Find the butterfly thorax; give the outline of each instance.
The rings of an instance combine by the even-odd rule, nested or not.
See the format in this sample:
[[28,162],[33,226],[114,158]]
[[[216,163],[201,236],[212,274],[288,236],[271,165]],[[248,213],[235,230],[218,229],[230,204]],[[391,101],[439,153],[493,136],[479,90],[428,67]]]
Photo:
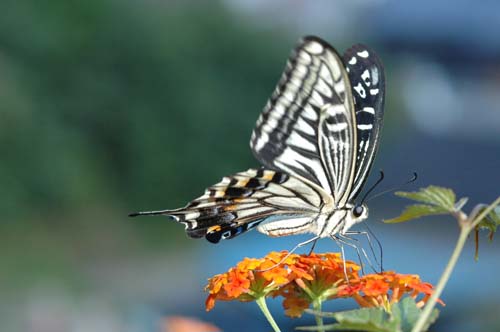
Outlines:
[[314,233],[322,238],[334,236],[336,234],[344,235],[352,226],[367,218],[368,214],[368,209],[364,204],[362,205],[347,204],[341,208],[337,208],[325,206],[322,210],[322,212],[318,217],[316,221],[316,228]]

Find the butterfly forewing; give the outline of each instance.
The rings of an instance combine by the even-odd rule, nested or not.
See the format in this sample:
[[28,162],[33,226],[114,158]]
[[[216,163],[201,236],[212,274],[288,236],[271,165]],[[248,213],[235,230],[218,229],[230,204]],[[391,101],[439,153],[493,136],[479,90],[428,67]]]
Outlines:
[[358,44],[353,46],[344,53],[343,58],[349,77],[352,88],[355,107],[357,138],[357,148],[355,165],[354,184],[351,190],[349,200],[355,199],[367,178],[378,148],[383,121],[385,86],[384,68],[381,61],[374,51],[363,45]]
[[334,198],[336,205],[344,205],[351,188],[354,169],[356,134],[354,126],[356,120],[354,115],[352,93],[347,73],[342,60],[331,46],[317,37],[305,37],[294,50],[288,61],[283,74],[272,96],[266,105],[252,134],[250,145],[257,159],[267,167],[286,172],[309,180],[319,185]]

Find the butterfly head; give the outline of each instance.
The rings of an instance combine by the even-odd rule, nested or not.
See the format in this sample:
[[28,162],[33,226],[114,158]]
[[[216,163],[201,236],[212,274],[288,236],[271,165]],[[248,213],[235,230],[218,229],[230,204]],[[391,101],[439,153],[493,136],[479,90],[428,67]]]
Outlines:
[[347,218],[346,219],[344,224],[341,230],[341,233],[345,234],[352,226],[360,222],[368,217],[368,207],[364,204],[356,204],[351,207],[351,208],[349,212],[349,217]]
[[366,219],[368,216],[368,207],[364,204],[357,204],[353,206],[351,210],[352,219],[359,221]]

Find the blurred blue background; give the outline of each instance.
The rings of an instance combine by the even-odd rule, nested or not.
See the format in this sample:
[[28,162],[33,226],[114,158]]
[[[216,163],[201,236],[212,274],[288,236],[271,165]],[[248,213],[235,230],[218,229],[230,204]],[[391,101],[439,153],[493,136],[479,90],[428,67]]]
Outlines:
[[[176,314],[195,316],[219,325],[224,331],[264,331],[269,329],[254,303],[219,303],[211,313],[205,313],[203,287],[208,277],[224,271],[245,256],[259,257],[271,250],[290,249],[303,238],[270,239],[255,232],[216,245],[187,239],[181,226],[162,218],[128,219],[129,211],[181,207],[223,176],[258,165],[248,147],[250,133],[262,107],[273,90],[292,47],[301,36],[315,34],[331,42],[341,53],[352,44],[362,42],[377,50],[386,66],[387,90],[385,126],[375,169],[384,168],[387,177],[379,190],[402,183],[416,170],[421,177],[408,190],[433,184],[453,187],[460,196],[469,196],[472,203],[493,201],[500,192],[500,38],[500,3],[464,1],[388,1],[384,0],[324,1],[142,1],[97,0],[40,2],[3,0],[0,4],[0,207],[0,321],[2,331],[52,332],[65,331],[161,331],[162,316]],[[383,244],[385,268],[419,275],[435,284],[452,250],[459,230],[453,220],[445,218],[423,220],[401,225],[384,225],[380,220],[396,216],[407,203],[389,193],[370,202],[370,225]],[[486,234],[481,234],[480,259],[474,263],[471,240],[442,298],[447,304],[434,331],[500,331],[499,240],[487,245]],[[314,322],[310,317],[294,321],[283,316],[278,300],[270,306],[284,330]],[[327,307],[330,311],[355,307],[350,301],[340,301]],[[324,239],[317,251],[338,250],[333,243]]]

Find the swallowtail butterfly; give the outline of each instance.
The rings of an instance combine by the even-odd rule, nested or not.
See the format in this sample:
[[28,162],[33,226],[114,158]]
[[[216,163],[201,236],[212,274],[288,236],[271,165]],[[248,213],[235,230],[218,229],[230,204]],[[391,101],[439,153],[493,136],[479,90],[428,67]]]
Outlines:
[[301,39],[291,55],[275,90],[257,121],[250,140],[250,146],[255,156],[264,166],[259,169],[249,169],[224,178],[218,183],[208,188],[202,196],[190,202],[187,206],[178,209],[135,213],[131,215],[166,215],[185,225],[187,235],[193,238],[205,238],[214,244],[223,239],[231,239],[253,228],[267,235],[274,237],[313,232],[315,239],[346,234],[351,227],[367,217],[369,209],[363,204],[356,204],[355,200],[360,192],[371,168],[379,143],[383,117],[385,81],[382,63],[372,50],[362,45],[354,45],[341,56],[329,44],[317,37],[310,36]]

